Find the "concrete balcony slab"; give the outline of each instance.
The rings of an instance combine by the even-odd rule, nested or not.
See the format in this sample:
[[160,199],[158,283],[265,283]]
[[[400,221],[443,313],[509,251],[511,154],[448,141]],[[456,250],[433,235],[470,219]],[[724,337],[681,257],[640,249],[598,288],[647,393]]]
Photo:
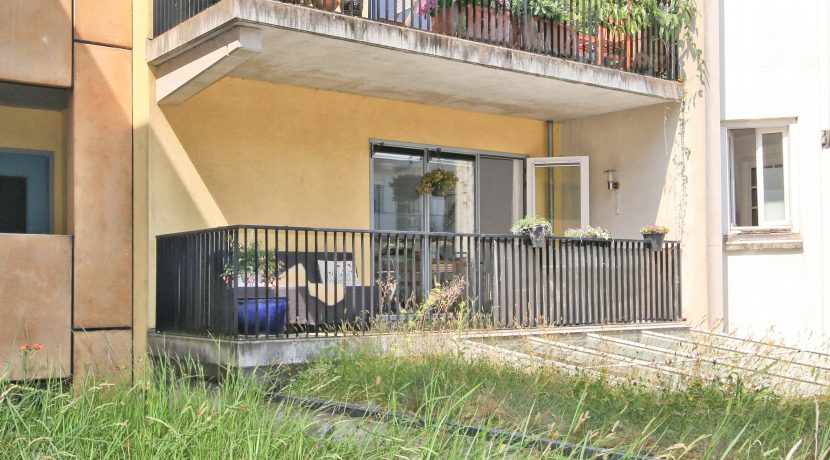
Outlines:
[[[561,121],[646,106],[681,99],[683,90],[682,83],[436,34],[430,32],[268,0],[223,0],[217,4],[150,41],[147,48],[147,59],[157,70],[157,77],[164,92],[156,97],[162,103],[178,104],[224,76],[287,84],[534,119]],[[182,89],[184,96],[175,94]]]

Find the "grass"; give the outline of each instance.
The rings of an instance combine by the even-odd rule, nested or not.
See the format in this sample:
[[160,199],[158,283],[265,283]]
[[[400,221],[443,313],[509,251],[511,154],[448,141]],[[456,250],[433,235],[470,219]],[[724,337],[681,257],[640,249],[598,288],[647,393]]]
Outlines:
[[827,458],[830,447],[830,401],[823,399],[794,399],[745,388],[738,382],[716,383],[694,382],[680,390],[646,388],[635,384],[613,385],[603,379],[564,373],[551,369],[523,369],[453,354],[429,354],[416,357],[396,357],[364,351],[308,365],[283,381],[279,390],[294,395],[315,396],[353,402],[368,402],[391,410],[413,412],[428,422],[422,427],[405,419],[385,421],[349,419],[266,403],[268,387],[230,372],[219,387],[208,383],[199,372],[176,374],[164,363],[130,386],[115,386],[95,378],[76,388],[63,381],[0,383],[0,458],[294,458],[584,458],[580,453],[542,452],[481,437],[466,437],[447,429],[450,420],[586,445],[604,447],[623,452],[690,459]]
[[[134,386],[115,386],[100,380],[91,380],[79,388],[73,388],[63,381],[0,383],[0,458],[94,458],[98,459],[243,458],[282,459],[329,458],[354,459],[425,458],[526,458],[529,452],[519,446],[510,446],[482,437],[468,437],[446,431],[440,421],[423,427],[407,421],[378,422],[312,414],[296,407],[268,404],[265,395],[267,389],[251,380],[229,373],[220,387],[208,384],[201,374],[175,376],[168,366],[158,366],[153,374]],[[443,421],[448,414],[436,398],[431,414]],[[533,456],[559,458],[556,454],[532,452]]]
[[767,458],[824,459],[830,452],[830,400],[824,397],[797,399],[745,388],[740,381],[712,382],[695,381],[681,389],[648,388],[635,384],[611,384],[605,379],[565,373],[551,369],[530,370],[447,354],[400,358],[363,353],[333,361],[315,363],[300,373],[283,391],[314,395],[340,400],[390,406],[426,415],[437,406],[457,420],[472,423],[484,423],[508,429],[516,429],[570,442],[678,458],[730,458],[753,459]]

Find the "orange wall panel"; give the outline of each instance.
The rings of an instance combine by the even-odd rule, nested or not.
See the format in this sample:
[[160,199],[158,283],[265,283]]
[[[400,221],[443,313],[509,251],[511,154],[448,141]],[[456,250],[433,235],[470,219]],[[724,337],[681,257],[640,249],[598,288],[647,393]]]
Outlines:
[[132,11],[131,0],[75,0],[75,38],[79,40],[128,48],[132,47]]
[[0,79],[14,82],[63,87],[71,87],[72,51],[72,0],[3,0],[0,18]]
[[128,327],[132,321],[132,149],[131,51],[89,44],[75,43],[75,83],[74,96],[69,109],[71,127],[68,168],[71,181],[69,188],[70,230],[75,236],[75,313],[72,324],[77,328]]
[[[63,377],[69,376],[70,362],[71,307],[71,278],[72,240],[69,236],[46,235],[0,234],[0,318],[0,379]],[[26,352],[21,350],[21,346],[30,346]],[[40,350],[33,349],[35,344],[42,346]]]

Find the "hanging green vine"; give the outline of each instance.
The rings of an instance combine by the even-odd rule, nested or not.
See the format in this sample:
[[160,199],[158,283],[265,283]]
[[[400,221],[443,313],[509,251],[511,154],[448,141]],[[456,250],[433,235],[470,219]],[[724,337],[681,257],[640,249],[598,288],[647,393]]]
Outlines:
[[512,0],[512,13],[517,16],[527,10],[533,17],[558,21],[566,21],[574,25],[583,33],[593,35],[598,32],[598,27],[602,27],[611,32],[631,36],[648,29],[653,23],[657,25],[656,33],[652,40],[662,41],[664,46],[669,42],[683,41],[685,51],[696,64],[698,76],[702,82],[705,77],[705,64],[702,51],[697,44],[695,34],[699,14],[696,0],[598,0],[587,8],[578,1],[574,3],[567,0]]

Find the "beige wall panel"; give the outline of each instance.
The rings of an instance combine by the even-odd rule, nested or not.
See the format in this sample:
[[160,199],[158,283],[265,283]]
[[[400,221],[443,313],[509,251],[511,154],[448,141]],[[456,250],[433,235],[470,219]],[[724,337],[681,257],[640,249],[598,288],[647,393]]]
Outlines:
[[[0,315],[3,319],[0,323],[0,379],[67,377],[70,371],[71,298],[71,270],[72,242],[69,236],[0,234]],[[28,351],[21,351],[20,347],[26,345],[30,347]],[[33,349],[35,344],[43,345],[40,350]]]
[[19,150],[33,150],[49,152],[53,152],[53,166],[54,170],[52,186],[54,192],[53,203],[54,201],[53,215],[54,227],[53,232],[57,234],[66,234],[66,162],[64,132],[64,116],[63,112],[8,107],[0,105],[0,150],[6,149]]
[[80,382],[92,375],[99,379],[105,379],[125,382],[129,382],[131,377],[132,345],[132,332],[128,330],[100,330],[96,331],[75,331],[73,335],[74,345],[74,353],[73,374]]
[[131,294],[132,198],[131,53],[125,50],[85,44],[76,44],[75,89],[71,106],[70,167],[71,182],[69,206],[73,209],[69,227],[75,236],[75,315],[73,324],[77,328],[119,327],[131,325]]
[[[557,156],[575,156],[588,155],[590,159],[590,224],[608,229],[615,237],[641,239],[639,231],[642,226],[656,224],[668,226],[672,231],[666,238],[679,240],[681,228],[685,225],[681,211],[684,198],[682,171],[678,164],[681,151],[675,139],[679,138],[679,103],[668,103],[660,105],[576,120],[562,124],[563,137],[561,150]],[[605,170],[616,169],[619,182],[619,214],[617,207],[617,192],[607,190]]]
[[3,0],[0,18],[0,80],[9,80],[24,83],[64,87],[71,87],[72,51],[72,0]]
[[75,0],[75,38],[79,40],[130,48],[132,44],[132,0]]

